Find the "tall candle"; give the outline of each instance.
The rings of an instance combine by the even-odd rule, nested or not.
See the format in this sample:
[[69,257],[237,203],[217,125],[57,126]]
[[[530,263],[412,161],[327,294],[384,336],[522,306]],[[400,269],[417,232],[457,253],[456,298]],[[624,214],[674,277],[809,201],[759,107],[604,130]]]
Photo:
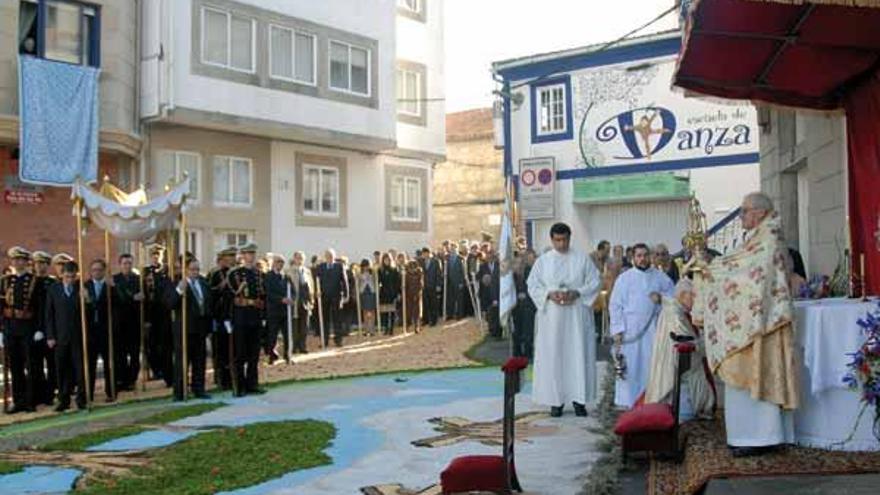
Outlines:
[[860,257],[860,278],[862,298],[866,298],[867,296],[866,288],[867,289],[865,277],[865,254],[861,252]]

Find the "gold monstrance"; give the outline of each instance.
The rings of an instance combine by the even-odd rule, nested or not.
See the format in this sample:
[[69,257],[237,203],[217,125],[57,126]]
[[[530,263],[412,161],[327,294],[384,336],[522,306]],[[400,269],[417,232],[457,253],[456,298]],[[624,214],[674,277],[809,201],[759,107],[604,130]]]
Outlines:
[[693,193],[689,201],[687,230],[684,240],[684,248],[692,253],[689,261],[685,264],[684,259],[680,258],[676,259],[680,275],[683,276],[690,272],[697,273],[702,272],[701,262],[705,262],[705,255],[707,251],[707,223],[706,216],[702,209],[699,201]]

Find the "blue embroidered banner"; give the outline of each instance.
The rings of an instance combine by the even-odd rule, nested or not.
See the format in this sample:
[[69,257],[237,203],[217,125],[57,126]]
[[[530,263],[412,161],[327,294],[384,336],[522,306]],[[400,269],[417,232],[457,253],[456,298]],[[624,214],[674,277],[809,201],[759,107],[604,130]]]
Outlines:
[[90,183],[97,180],[99,119],[98,84],[99,69],[46,60],[23,55],[19,58],[20,156],[19,178],[26,183],[54,186],[70,186],[78,176],[85,182]]

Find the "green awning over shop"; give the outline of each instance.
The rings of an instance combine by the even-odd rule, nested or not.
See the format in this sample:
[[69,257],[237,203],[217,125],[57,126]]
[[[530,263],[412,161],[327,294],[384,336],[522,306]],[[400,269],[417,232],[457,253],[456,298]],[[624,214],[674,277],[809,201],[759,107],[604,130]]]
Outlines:
[[575,179],[574,184],[573,202],[580,204],[608,204],[626,202],[639,202],[688,199],[691,195],[689,177],[681,177],[671,173],[657,173],[655,174],[644,174],[595,178]]

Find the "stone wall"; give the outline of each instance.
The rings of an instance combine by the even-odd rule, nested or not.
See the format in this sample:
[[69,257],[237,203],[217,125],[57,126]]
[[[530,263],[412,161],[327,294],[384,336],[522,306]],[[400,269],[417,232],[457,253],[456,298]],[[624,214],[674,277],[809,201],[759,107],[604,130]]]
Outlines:
[[[782,216],[786,240],[791,247],[800,248],[810,274],[832,275],[847,242],[846,213],[846,144],[843,115],[770,109],[762,111],[764,123],[760,142],[762,190],[771,196]],[[804,202],[806,215],[799,215],[799,208],[804,209]],[[799,227],[799,216],[806,224]],[[799,188],[798,181],[805,181]],[[808,239],[800,239],[805,234]]]
[[490,225],[490,217],[502,214],[504,199],[504,179],[502,170],[503,152],[495,149],[491,134],[485,134],[461,140],[447,139],[447,161],[435,166],[433,178],[433,245],[437,245],[445,239],[465,239],[476,240],[481,238],[481,232],[489,232],[497,241],[501,225]]

